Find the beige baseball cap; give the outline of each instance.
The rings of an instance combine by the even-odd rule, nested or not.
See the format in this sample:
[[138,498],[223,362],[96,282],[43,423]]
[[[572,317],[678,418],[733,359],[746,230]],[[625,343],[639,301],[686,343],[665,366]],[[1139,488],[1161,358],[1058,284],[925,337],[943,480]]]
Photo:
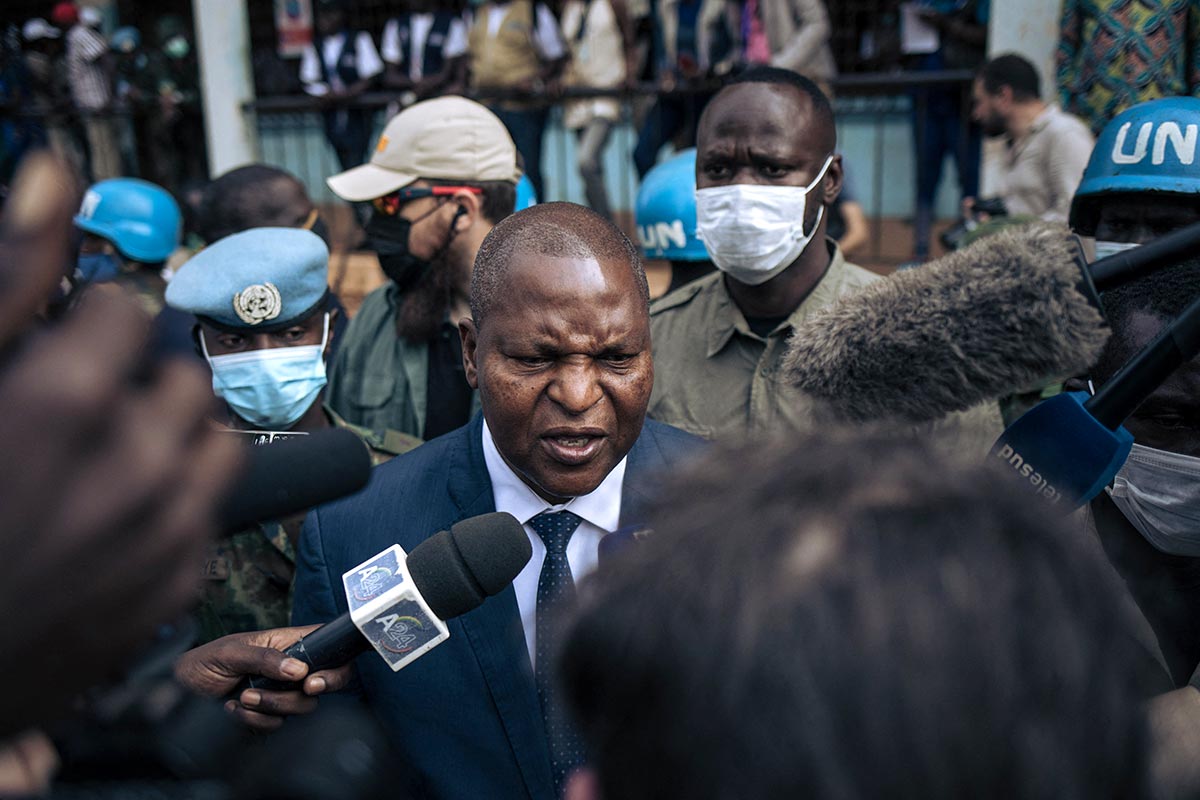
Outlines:
[[414,104],[391,119],[386,126],[369,162],[328,178],[327,185],[339,197],[354,202],[371,200],[393,192],[421,178],[472,181],[509,181],[515,184],[520,178],[515,145],[503,123],[489,110],[477,102],[458,96],[446,96]]

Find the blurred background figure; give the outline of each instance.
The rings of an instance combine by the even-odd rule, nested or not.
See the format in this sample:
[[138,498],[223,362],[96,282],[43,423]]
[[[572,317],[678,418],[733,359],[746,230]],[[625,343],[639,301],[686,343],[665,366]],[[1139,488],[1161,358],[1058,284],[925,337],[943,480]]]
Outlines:
[[384,27],[381,40],[380,54],[385,64],[384,84],[388,89],[399,90],[407,101],[404,105],[441,94],[459,94],[464,87],[465,58],[467,51],[466,25],[460,14],[431,0],[406,0],[404,13],[388,20]]
[[186,183],[208,177],[203,119],[199,104],[199,78],[197,58],[190,31],[179,16],[169,15],[159,19],[154,27],[157,46],[150,55],[150,78],[154,91],[146,98],[152,105],[146,111],[149,123],[147,151],[150,162],[150,178],[178,196]]
[[705,104],[712,95],[712,90],[699,90],[698,85],[706,73],[708,63],[702,60],[702,51],[710,58],[725,58],[732,46],[732,35],[723,25],[711,30],[701,26],[700,15],[702,0],[660,0],[657,9],[657,26],[658,58],[655,78],[660,92],[639,130],[633,158],[636,171],[641,178],[653,167],[664,144],[674,141],[681,142],[680,150],[695,143],[695,127]]
[[76,108],[81,114],[86,132],[90,158],[89,165],[92,180],[98,181],[119,176],[122,172],[117,128],[111,115],[113,98],[113,60],[109,52],[108,42],[100,32],[103,17],[97,8],[85,6],[78,10],[77,20],[67,33],[66,50],[66,63],[72,96]]
[[[633,23],[625,0],[565,0],[558,10],[569,53],[564,79],[565,88],[621,90],[630,86],[637,69]],[[620,104],[614,96],[569,100],[564,107],[564,127],[577,133],[577,163],[583,182],[587,204],[603,216],[611,217],[602,159],[612,128],[620,118]]]
[[668,260],[671,272],[668,293],[715,270],[703,243],[696,236],[695,162],[696,150],[690,148],[654,167],[645,177],[638,192],[636,216],[638,239],[645,257],[650,260]]
[[64,62],[64,43],[61,31],[43,19],[35,18],[27,21],[22,28],[24,44],[23,54],[34,109],[42,114],[41,126],[46,138],[46,144],[60,157],[79,170],[83,169],[84,159],[78,120],[72,113],[70,88]]
[[701,63],[711,63],[719,75],[748,66],[763,65],[785,68],[813,80],[827,96],[833,97],[832,82],[837,73],[829,43],[832,30],[823,0],[743,0],[739,2],[724,0],[703,0],[698,23],[701,30],[711,30],[717,25],[720,17],[724,17],[726,29],[733,35],[732,48],[724,60],[703,49],[714,40],[706,37],[699,39]]
[[121,113],[117,120],[123,165],[123,174],[134,175],[139,174],[142,161],[149,167],[148,155],[144,150],[149,141],[149,116],[146,108],[155,98],[156,86],[150,67],[150,58],[142,48],[141,35],[136,27],[124,26],[114,31],[109,41],[114,60],[114,110]]
[[[934,85],[913,91],[913,139],[915,147],[916,191],[913,258],[919,262],[928,258],[934,214],[934,204],[947,155],[953,157],[959,184],[959,198],[978,197],[982,140],[978,125],[963,125],[969,118],[969,102],[963,91],[956,86]],[[910,68],[922,73],[958,69],[977,70],[984,60],[991,0],[926,0],[919,4],[918,17],[937,31],[936,46],[929,50],[907,56]]]
[[76,228],[83,232],[75,278],[78,283],[113,283],[132,295],[149,315],[156,315],[163,308],[166,283],[162,274],[166,260],[180,244],[182,231],[182,216],[177,203],[163,188],[139,179],[119,178],[96,183],[86,191],[79,212],[74,219]]
[[544,197],[542,174],[542,145],[549,108],[539,102],[549,89],[554,89],[568,57],[557,19],[544,3],[522,0],[500,3],[488,0],[474,7],[468,37],[469,52],[470,87],[473,92],[498,95],[486,100],[486,105],[504,123],[524,160],[525,170],[538,196]]
[[[1051,222],[1064,222],[1094,144],[1090,131],[1080,119],[1044,102],[1041,97],[1041,82],[1034,64],[1016,54],[1005,54],[990,60],[980,69],[973,86],[973,119],[980,124],[985,135],[1005,138],[1005,159],[998,172],[998,189],[995,194],[1001,200],[1008,215],[1035,218]],[[969,215],[976,198],[964,198],[964,209]]]
[[590,583],[579,586],[581,605],[558,664],[589,751],[590,768],[576,774],[566,798],[833,798],[1144,798],[1146,748],[1136,683],[1139,654],[1130,637],[1130,616],[1118,600],[1118,584],[1100,555],[1044,516],[1024,495],[1008,496],[990,469],[951,461],[915,439],[829,432],[780,445],[721,451],[680,476],[648,521],[652,533],[599,569]]
[[317,0],[314,7],[315,31],[312,44],[306,47],[300,69],[300,77],[308,94],[317,98],[325,109],[323,113],[326,138],[333,149],[343,170],[364,163],[371,134],[371,111],[350,106],[354,100],[371,86],[375,78],[383,73],[384,65],[369,33],[350,28],[345,7],[341,0]]

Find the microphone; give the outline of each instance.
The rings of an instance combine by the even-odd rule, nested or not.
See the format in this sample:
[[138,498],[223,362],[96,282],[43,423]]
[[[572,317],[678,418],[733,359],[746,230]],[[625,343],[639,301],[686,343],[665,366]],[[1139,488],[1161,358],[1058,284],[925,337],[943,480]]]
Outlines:
[[1122,425],[1126,418],[1181,365],[1200,354],[1200,296],[1148,345],[1130,359],[1092,398],[1081,392],[1057,395],[1032,408],[1009,427],[992,448],[991,455],[1000,459],[1020,481],[1028,484],[1054,505],[1070,510],[1090,501],[1111,482],[1128,457],[1134,438]]
[[371,462],[369,450],[360,438],[349,430],[334,428],[272,442],[267,445],[248,448],[247,461],[240,478],[219,507],[217,516],[221,531],[232,533],[259,522],[287,516],[356,492],[366,485],[370,476]]
[[783,369],[793,383],[822,404],[834,417],[853,422],[892,418],[911,423],[930,422],[979,403],[1084,371],[1095,362],[1108,338],[1108,330],[1079,253],[1077,242],[1065,227],[1037,224],[999,232],[922,267],[893,274],[811,316],[792,335]]
[[1189,257],[1200,248],[1200,221],[1174,231],[1143,245],[1120,252],[1091,263],[1087,268],[1096,289],[1102,292],[1178,263],[1181,259]]
[[[395,672],[450,637],[444,621],[469,612],[511,584],[532,557],[532,547],[522,525],[509,513],[496,512],[465,519],[423,541],[408,555],[396,544],[343,574],[343,582],[350,610],[304,637],[283,652],[308,664],[311,672],[340,665],[373,647]],[[293,689],[300,685],[254,676],[237,688],[235,696],[244,688]]]

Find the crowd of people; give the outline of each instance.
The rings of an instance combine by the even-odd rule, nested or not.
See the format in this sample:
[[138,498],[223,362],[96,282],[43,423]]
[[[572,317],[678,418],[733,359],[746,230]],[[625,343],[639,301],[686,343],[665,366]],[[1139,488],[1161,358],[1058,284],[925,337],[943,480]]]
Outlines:
[[[379,796],[380,764],[392,797],[543,799],[793,797],[1182,798],[1200,796],[1200,581],[1200,263],[1191,252],[1116,280],[1091,280],[1095,262],[1200,225],[1199,99],[1172,96],[1130,106],[1093,129],[1045,100],[1035,68],[1018,55],[996,56],[977,69],[973,113],[985,132],[1008,136],[999,215],[964,202],[977,224],[952,260],[884,276],[851,263],[833,228],[846,177],[827,75],[762,64],[729,72],[700,110],[689,147],[645,172],[634,243],[599,207],[519,198],[535,81],[557,77],[502,55],[506,35],[572,21],[518,2],[476,6],[495,31],[428,9],[431,26],[389,25],[379,64],[369,35],[347,29],[341,5],[317,3],[317,38],[302,71],[315,97],[354,95],[372,78],[405,82],[414,96],[388,120],[374,148],[326,179],[331,192],[362,211],[364,238],[387,278],[351,317],[330,284],[329,228],[302,182],[274,165],[246,164],[208,181],[186,210],[162,184],[121,176],[78,184],[70,164],[38,151],[27,157],[0,215],[0,489],[1,603],[0,794],[144,791],[147,781],[207,779],[235,798]],[[1077,468],[1033,459],[1070,433],[1066,424],[1039,428],[1018,463],[994,453],[1012,397],[1066,392],[1079,401],[1115,389],[1139,400],[1113,427],[1124,448],[1092,493],[1061,503]],[[1068,276],[1046,311],[1063,341],[1032,341],[1027,308],[1005,309],[979,285],[988,275],[941,268],[973,258],[1034,286],[1044,270]],[[996,389],[997,358],[1030,363],[1032,350],[1067,348],[1077,316],[1095,329],[1080,369]],[[877,364],[853,350],[803,355],[807,335],[837,327],[867,341],[894,337],[901,363]],[[481,101],[454,94],[457,53],[525,83]],[[773,38],[780,8],[764,0],[739,29],[745,47],[800,59]],[[493,575],[512,542],[455,532],[498,511],[512,518],[521,568]],[[879,398],[857,419],[803,378],[816,367],[837,372],[843,390]],[[310,500],[346,466],[337,436],[371,466],[364,487]],[[327,134],[352,150],[362,132],[352,104],[327,107]],[[915,415],[930,379],[918,371],[940,362],[960,394]],[[1126,366],[1163,341],[1164,379],[1133,384]],[[452,51],[435,78],[401,59],[431,49],[435,34]],[[582,139],[605,136],[603,103],[583,97]],[[476,601],[442,613],[431,592],[465,585]],[[652,298],[646,260],[669,262],[671,288]],[[252,490],[288,511],[233,515]],[[621,4],[596,0],[574,15],[581,26]],[[948,313],[912,334],[895,321]],[[938,334],[974,328],[985,349]],[[441,536],[443,562],[413,561]],[[81,11],[78,38],[98,35]]]
[[5,137],[6,162],[0,177],[6,184],[20,158],[27,152],[48,146],[91,180],[139,175],[181,195],[189,184],[205,178],[207,171],[197,66],[190,28],[178,15],[162,16],[150,34],[131,26],[118,27],[105,34],[105,17],[97,7],[60,1],[46,17],[34,17],[10,32],[4,48],[0,98],[13,116]]

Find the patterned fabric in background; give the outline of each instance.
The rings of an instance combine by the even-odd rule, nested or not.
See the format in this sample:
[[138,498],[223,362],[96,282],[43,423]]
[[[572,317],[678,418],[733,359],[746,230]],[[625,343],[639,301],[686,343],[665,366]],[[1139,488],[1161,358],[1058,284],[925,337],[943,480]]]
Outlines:
[[1135,104],[1166,96],[1197,95],[1200,90],[1200,0],[1065,0],[1057,59],[1057,78],[1061,108],[1084,119],[1096,135],[1118,113]]

